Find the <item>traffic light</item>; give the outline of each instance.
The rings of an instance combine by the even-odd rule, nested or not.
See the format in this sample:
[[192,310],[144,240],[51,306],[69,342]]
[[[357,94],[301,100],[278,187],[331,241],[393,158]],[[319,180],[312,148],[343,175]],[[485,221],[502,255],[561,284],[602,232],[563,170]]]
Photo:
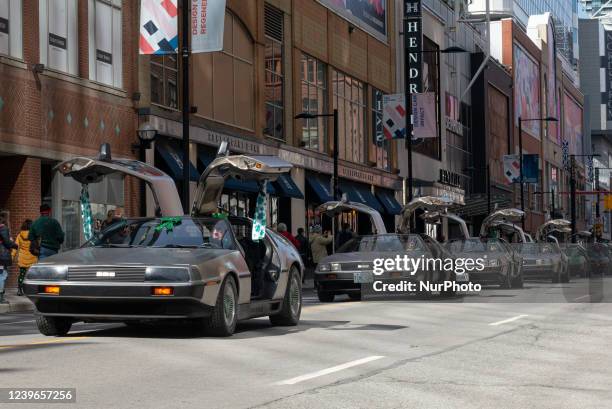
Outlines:
[[605,210],[612,210],[612,195],[608,195],[604,196],[604,206]]

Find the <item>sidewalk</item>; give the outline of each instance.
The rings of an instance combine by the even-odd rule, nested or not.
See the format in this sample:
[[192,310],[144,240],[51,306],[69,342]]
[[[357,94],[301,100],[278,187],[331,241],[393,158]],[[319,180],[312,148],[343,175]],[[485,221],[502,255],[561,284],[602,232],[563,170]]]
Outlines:
[[7,288],[4,299],[6,303],[0,304],[0,313],[29,312],[34,310],[34,305],[24,296],[20,297],[16,295],[17,289],[15,288]]

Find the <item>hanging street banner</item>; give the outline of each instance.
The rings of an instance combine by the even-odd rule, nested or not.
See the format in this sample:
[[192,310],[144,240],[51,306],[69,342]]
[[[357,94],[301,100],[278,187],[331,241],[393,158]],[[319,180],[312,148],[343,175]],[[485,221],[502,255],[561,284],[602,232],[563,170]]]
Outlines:
[[569,147],[569,141],[565,139],[563,139],[562,144],[562,162],[564,170],[569,170],[570,168]]
[[223,50],[224,25],[225,17],[226,0],[191,0],[191,42],[192,53],[213,52]]
[[594,175],[594,161],[592,156],[587,156],[586,160],[587,164],[587,181],[589,184],[593,184],[595,178]]
[[602,102],[605,106],[606,112],[606,117],[607,121],[612,121],[612,31],[604,30],[604,38],[605,54],[602,63],[605,74],[605,89],[602,93]]
[[387,20],[388,16],[386,0],[317,0],[323,5],[331,9],[344,18],[375,37],[386,42],[387,38]]
[[406,117],[405,98],[404,94],[392,94],[388,95],[383,95],[383,133],[384,139],[390,140],[393,139],[402,139],[406,137],[406,130],[405,126],[406,122]]
[[408,64],[408,89],[410,94],[422,92],[423,86],[423,81],[422,46],[423,42],[422,29],[422,7],[421,0],[404,0],[405,33],[405,51]]
[[177,0],[141,0],[139,53],[146,55],[154,54],[158,55],[162,54],[176,54],[178,49],[178,17]]
[[519,183],[520,181],[520,159],[518,154],[514,154],[510,155],[504,155],[503,158],[504,172],[504,176],[508,184]]
[[526,183],[536,184],[539,183],[539,154],[523,154],[523,182]]
[[413,134],[414,139],[436,138],[438,136],[436,114],[436,94],[428,91],[427,93],[411,94],[412,102]]

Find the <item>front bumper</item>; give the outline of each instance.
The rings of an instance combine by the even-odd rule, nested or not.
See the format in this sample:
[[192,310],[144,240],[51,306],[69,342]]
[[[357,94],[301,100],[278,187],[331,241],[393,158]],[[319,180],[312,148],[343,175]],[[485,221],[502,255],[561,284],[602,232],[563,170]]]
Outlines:
[[[65,281],[26,281],[24,285],[25,294],[34,304],[38,313],[47,316],[61,316],[79,318],[83,320],[94,320],[117,321],[143,319],[179,319],[205,317],[212,313],[212,308],[202,303],[202,297],[204,290],[204,283],[80,283]],[[175,290],[173,296],[152,296],[152,288],[157,286],[171,287]],[[53,295],[43,293],[43,286],[60,286],[60,295]]]
[[523,276],[526,278],[542,278],[549,279],[555,276],[557,273],[554,265],[523,265]]
[[508,272],[506,272],[500,267],[487,267],[482,271],[470,271],[469,276],[470,282],[479,284],[488,285],[495,285],[504,283],[506,279]]

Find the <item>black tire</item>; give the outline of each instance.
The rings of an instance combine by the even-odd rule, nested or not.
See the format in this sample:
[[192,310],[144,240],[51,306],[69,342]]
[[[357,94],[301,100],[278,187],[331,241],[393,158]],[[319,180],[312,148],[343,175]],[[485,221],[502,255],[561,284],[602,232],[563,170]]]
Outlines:
[[362,299],[362,293],[360,292],[352,292],[348,294],[349,298],[354,301],[361,301]]
[[64,336],[70,331],[72,324],[72,319],[68,318],[60,317],[48,317],[40,315],[36,317],[37,326],[40,333],[46,336]]
[[238,295],[235,280],[232,275],[228,275],[223,282],[219,292],[213,313],[206,321],[205,325],[207,332],[211,335],[219,337],[226,337],[231,336],[234,332],[236,327],[238,315]]
[[320,289],[317,290],[317,295],[320,302],[326,302],[324,303],[332,302],[334,301],[335,295],[336,294],[326,291],[324,291]]
[[295,267],[292,267],[289,272],[287,287],[283,301],[282,307],[280,312],[274,315],[269,316],[270,321],[273,325],[280,326],[296,326],[299,322],[302,306],[302,291],[300,275],[298,271]]
[[523,276],[522,271],[521,271],[518,276],[513,278],[511,282],[511,288],[518,288],[520,289],[524,287],[524,280]]

